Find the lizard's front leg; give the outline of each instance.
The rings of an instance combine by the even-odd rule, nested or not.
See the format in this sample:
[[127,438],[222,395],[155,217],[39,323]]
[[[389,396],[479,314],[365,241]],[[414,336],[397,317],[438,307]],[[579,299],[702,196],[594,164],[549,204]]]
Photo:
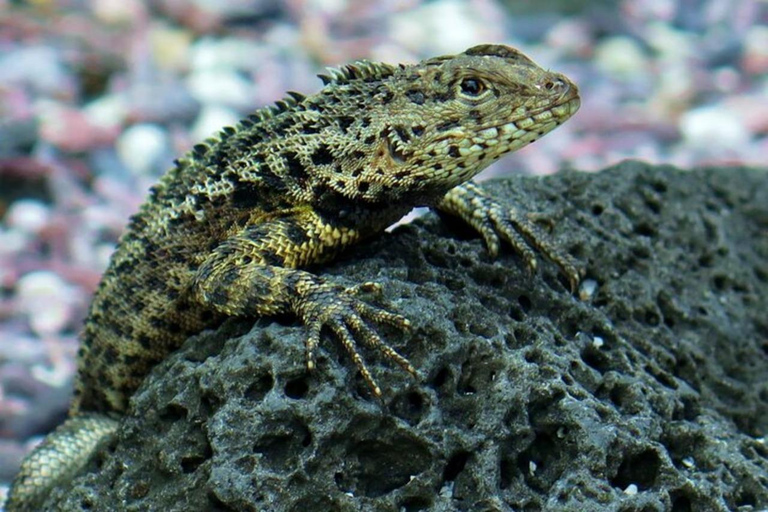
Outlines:
[[527,216],[511,206],[503,205],[492,199],[477,185],[470,181],[450,190],[435,207],[439,211],[459,217],[479,232],[484,239],[491,256],[496,256],[500,248],[500,239],[504,240],[511,245],[514,250],[519,253],[531,271],[535,270],[537,264],[535,248],[557,265],[569,280],[571,291],[575,291],[582,276],[575,260],[568,254],[562,251],[548,239],[547,235]]
[[374,329],[367,324],[366,320],[406,329],[410,325],[407,318],[370,305],[355,296],[361,291],[378,290],[378,284],[368,283],[346,288],[298,268],[327,259],[341,248],[356,241],[360,236],[352,229],[331,227],[310,211],[301,213],[247,226],[220,244],[200,266],[193,280],[193,292],[199,302],[219,312],[232,316],[262,315],[266,316],[286,312],[294,313],[309,329],[306,343],[307,365],[311,371],[315,365],[315,354],[323,327],[327,327],[342,343],[375,395],[380,396],[381,390],[365,364],[357,348],[359,342],[378,350],[416,377],[418,373],[408,360],[384,342]]

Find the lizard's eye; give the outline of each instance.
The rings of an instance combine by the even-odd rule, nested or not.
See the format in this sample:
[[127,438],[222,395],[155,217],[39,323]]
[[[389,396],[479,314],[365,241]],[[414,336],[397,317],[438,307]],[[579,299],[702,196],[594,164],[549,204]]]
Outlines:
[[460,84],[461,92],[469,96],[479,96],[485,89],[485,85],[482,81],[472,78],[464,78]]

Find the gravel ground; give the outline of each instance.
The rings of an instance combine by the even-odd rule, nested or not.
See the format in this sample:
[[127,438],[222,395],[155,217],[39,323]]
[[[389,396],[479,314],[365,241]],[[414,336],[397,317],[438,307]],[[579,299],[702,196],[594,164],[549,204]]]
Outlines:
[[628,157],[692,168],[703,164],[745,164],[765,167],[768,150],[768,2],[755,0],[657,0],[571,3],[568,11],[558,11],[559,2],[515,3],[513,9],[492,0],[393,1],[159,0],[44,0],[29,2],[0,1],[0,498],[24,453],[64,417],[70,393],[78,332],[90,297],[129,215],[137,209],[148,188],[178,155],[225,124],[231,124],[250,111],[281,98],[288,89],[311,94],[321,85],[314,75],[325,68],[359,58],[410,63],[429,56],[458,52],[480,42],[503,42],[520,48],[541,64],[563,72],[580,85],[584,104],[578,115],[558,131],[491,168],[483,176],[513,172],[548,174],[564,167],[593,171]]

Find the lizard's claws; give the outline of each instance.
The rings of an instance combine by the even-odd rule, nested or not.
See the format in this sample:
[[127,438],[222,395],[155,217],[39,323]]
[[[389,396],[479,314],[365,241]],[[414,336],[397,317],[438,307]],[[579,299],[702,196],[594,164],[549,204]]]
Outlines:
[[309,329],[309,335],[306,342],[307,366],[309,370],[314,370],[316,349],[320,342],[320,334],[323,327],[327,326],[342,343],[373,393],[377,398],[382,395],[381,389],[367,367],[357,347],[359,342],[378,350],[387,358],[393,361],[417,379],[419,374],[410,361],[381,339],[377,332],[366,323],[366,319],[381,324],[388,324],[401,329],[410,329],[411,323],[407,318],[368,304],[353,296],[361,291],[380,291],[380,285],[369,282],[346,289],[339,289],[326,284],[318,285],[316,290],[304,299],[300,313]]

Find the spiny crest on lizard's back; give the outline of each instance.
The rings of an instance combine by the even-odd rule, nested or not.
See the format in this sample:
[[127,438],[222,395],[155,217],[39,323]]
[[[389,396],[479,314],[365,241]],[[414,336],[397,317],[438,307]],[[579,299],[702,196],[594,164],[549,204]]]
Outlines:
[[341,207],[347,202],[384,203],[396,200],[413,204],[428,203],[468,179],[502,155],[526,145],[558,126],[575,112],[579,105],[577,88],[562,75],[544,70],[513,48],[497,45],[480,45],[457,55],[436,57],[411,66],[399,66],[359,61],[321,75],[326,87],[309,97],[296,93],[256,113],[193,149],[184,161],[197,172],[186,172],[191,195],[184,199],[190,210],[201,216],[199,205],[218,200],[215,210],[220,215],[223,201],[236,208],[268,207],[278,195],[290,197],[290,204]]

